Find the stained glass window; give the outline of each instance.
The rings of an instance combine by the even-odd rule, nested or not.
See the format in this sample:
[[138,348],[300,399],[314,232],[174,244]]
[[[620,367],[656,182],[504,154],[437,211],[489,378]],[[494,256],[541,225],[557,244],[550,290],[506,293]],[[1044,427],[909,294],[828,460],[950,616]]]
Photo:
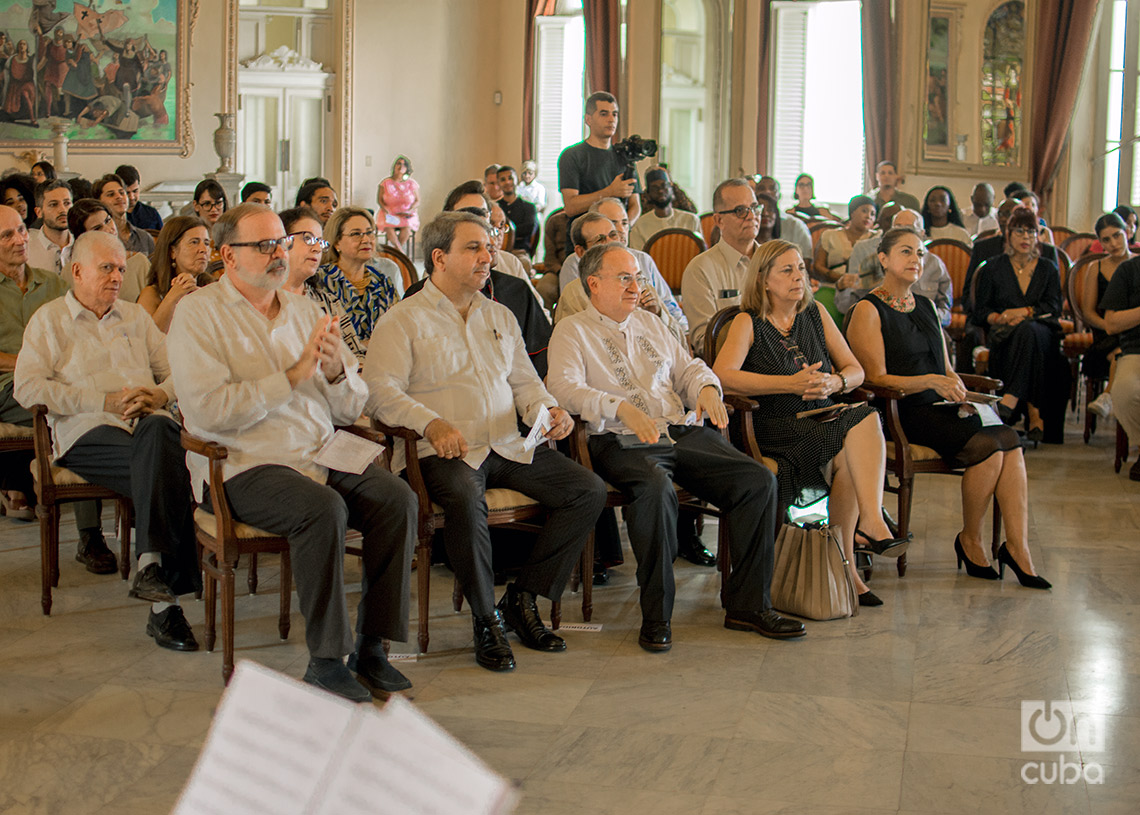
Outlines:
[[1021,0],[1012,0],[1001,5],[991,14],[984,31],[981,98],[982,104],[982,163],[986,166],[1018,166],[1023,130],[1022,84],[1025,56],[1025,3]]

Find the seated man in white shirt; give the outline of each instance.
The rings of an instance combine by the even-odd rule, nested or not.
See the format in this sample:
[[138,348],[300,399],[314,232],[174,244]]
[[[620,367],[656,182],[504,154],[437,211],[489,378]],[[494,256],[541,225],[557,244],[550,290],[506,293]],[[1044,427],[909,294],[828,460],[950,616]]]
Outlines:
[[41,228],[29,230],[28,253],[28,263],[33,267],[62,274],[61,250],[71,244],[72,236],[68,226],[68,213],[72,205],[72,194],[69,186],[64,180],[43,181],[36,189],[35,212],[42,221]]
[[[650,283],[665,308],[673,318],[688,332],[688,320],[651,256],[643,251],[630,249],[631,253],[637,262],[643,278]],[[616,232],[616,241],[625,247],[628,243],[629,219],[625,207],[618,198],[602,198],[589,207],[588,212],[599,214],[610,220]],[[581,255],[576,252],[567,257],[559,272],[560,285],[563,289],[579,278],[578,267]],[[571,242],[573,243],[573,224],[571,230]]]
[[[339,426],[357,421],[368,395],[353,355],[344,345],[336,318],[324,314],[313,300],[281,290],[287,275],[286,253],[295,238],[287,236],[280,218],[263,204],[243,203],[221,215],[213,232],[226,271],[221,281],[186,296],[179,304],[168,335],[172,370],[186,427],[192,433],[220,443],[230,451],[224,466],[226,492],[234,518],[288,540],[310,657],[304,681],[358,703],[412,686],[386,659],[383,640],[407,640],[411,558],[415,540],[417,501],[409,486],[373,461],[360,475],[328,469],[314,460]],[[343,576],[345,534],[348,526],[363,531],[362,582],[354,649]],[[193,487],[209,509],[206,460],[192,454],[189,459]],[[368,690],[352,677],[353,670]]]
[[128,595],[153,602],[146,629],[160,647],[192,652],[199,647],[178,603],[178,596],[195,591],[201,584],[192,514],[190,480],[180,442],[179,426],[164,408],[174,400],[164,336],[143,308],[117,299],[126,265],[125,251],[117,236],[90,231],[76,239],[71,255],[72,291],[40,307],[27,326],[15,370],[15,396],[23,406],[47,405],[57,463],[87,480],[130,497],[134,503],[138,569]]
[[629,246],[634,249],[643,250],[646,243],[652,236],[666,229],[677,228],[686,229],[700,235],[700,221],[697,214],[673,207],[675,195],[672,182],[666,169],[657,167],[647,171],[645,175],[646,186],[645,201],[651,206],[643,212],[629,232]]
[[705,415],[719,428],[728,424],[719,381],[704,363],[688,354],[655,317],[638,308],[637,263],[624,247],[607,244],[590,249],[581,261],[581,278],[590,291],[591,307],[559,323],[551,340],[548,381],[552,395],[590,424],[589,452],[596,472],[631,500],[623,510],[636,560],[642,617],[639,644],[648,651],[666,651],[672,646],[671,621],[675,590],[672,563],[677,553],[677,501],[673,482],[721,509],[731,543],[732,570],[727,582],[725,628],[751,631],[779,639],[804,635],[803,624],[782,617],[771,608],[770,593],[777,506],[776,479],[766,467],[732,447],[719,432],[703,425]]
[[755,249],[762,207],[757,200],[750,184],[744,178],[731,178],[719,184],[713,194],[713,220],[721,235],[720,240],[709,249],[693,258],[686,267],[681,284],[683,308],[689,322],[691,343],[694,348],[703,349],[707,324],[718,311],[728,306],[739,305],[742,291],[746,288],[748,265]]
[[[411,428],[424,436],[418,447],[421,470],[429,493],[445,512],[443,536],[450,562],[472,610],[477,664],[494,671],[512,670],[516,665],[503,626],[515,632],[526,647],[542,651],[564,651],[566,643],[543,625],[535,603],[538,594],[557,602],[605,501],[605,487],[599,478],[545,445],[529,450],[518,428],[518,417],[532,427],[546,409],[552,424],[545,437],[559,440],[570,433],[574,422],[545,389],[528,358],[516,318],[507,308],[481,294],[489,274],[492,254],[489,223],[469,212],[444,212],[420,232],[429,278],[421,291],[397,304],[378,321],[363,370],[369,388],[368,413],[386,424]],[[548,518],[521,573],[496,606],[485,490],[497,487],[510,488],[533,498],[549,510]],[[394,469],[405,466],[400,448],[393,457]]]

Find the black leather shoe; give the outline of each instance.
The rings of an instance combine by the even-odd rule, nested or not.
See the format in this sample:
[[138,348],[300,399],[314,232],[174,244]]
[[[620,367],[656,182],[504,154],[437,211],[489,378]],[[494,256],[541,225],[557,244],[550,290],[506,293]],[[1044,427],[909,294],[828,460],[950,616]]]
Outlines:
[[689,562],[699,566],[712,567],[717,565],[717,557],[705,547],[700,537],[694,534],[682,536],[678,542],[678,556]]
[[137,572],[128,594],[129,597],[152,602],[174,602],[176,597],[166,581],[161,568],[158,564],[152,563],[145,568]]
[[489,615],[481,617],[473,615],[474,640],[476,661],[479,665],[492,671],[501,672],[509,671],[515,669],[515,662],[511,648],[507,640],[501,615],[497,609]]
[[534,650],[550,652],[566,651],[566,642],[543,625],[536,603],[535,594],[517,588],[517,583],[510,583],[496,607],[500,613],[506,630],[514,632],[523,645]]
[[148,636],[152,636],[160,647],[178,651],[197,651],[199,646],[181,608],[173,605],[156,614],[153,610],[149,613],[146,631]]
[[652,652],[662,652],[670,650],[672,645],[671,632],[671,626],[669,621],[654,621],[644,620],[641,626],[637,643],[645,650]]
[[362,655],[355,652],[348,657],[347,668],[356,673],[359,680],[372,691],[372,696],[385,697],[389,694],[410,689],[412,684],[404,675],[391,665],[381,649],[379,652],[368,652]]
[[356,680],[340,659],[324,658],[311,658],[302,681],[355,703],[367,703],[372,701],[372,694]]
[[598,564],[595,564],[593,573],[592,582],[594,586],[600,586],[607,585],[610,579],[608,570],[606,566]]
[[76,561],[85,564],[87,571],[97,574],[111,574],[118,570],[117,560],[113,552],[108,548],[100,530],[81,530],[76,556]]
[[800,637],[807,633],[803,623],[782,616],[772,609],[761,612],[726,612],[724,625],[728,630],[753,631],[767,637],[780,639]]

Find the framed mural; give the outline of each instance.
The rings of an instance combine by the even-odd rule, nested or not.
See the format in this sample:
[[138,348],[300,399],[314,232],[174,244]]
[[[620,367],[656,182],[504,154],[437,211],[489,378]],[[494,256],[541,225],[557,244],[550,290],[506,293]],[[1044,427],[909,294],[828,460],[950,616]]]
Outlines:
[[190,122],[188,54],[198,4],[196,0],[0,0],[0,148],[41,148],[51,143],[53,123],[61,126],[71,149],[125,149],[188,155],[193,146]]
[[950,88],[956,77],[956,42],[958,35],[958,22],[956,10],[934,5],[928,15],[926,53],[926,69],[923,75],[924,81],[922,141],[923,157],[930,160],[948,161],[954,157],[954,145],[952,124],[953,98]]

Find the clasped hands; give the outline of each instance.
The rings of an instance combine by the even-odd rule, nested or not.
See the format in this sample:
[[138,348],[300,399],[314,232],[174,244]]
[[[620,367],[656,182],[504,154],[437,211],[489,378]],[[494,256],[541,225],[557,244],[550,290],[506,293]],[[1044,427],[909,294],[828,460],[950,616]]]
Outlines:
[[843,379],[836,374],[820,371],[822,361],[810,365],[804,364],[800,371],[790,377],[793,393],[799,394],[804,401],[813,401],[825,398],[843,389]]
[[995,320],[995,324],[1015,326],[1032,316],[1032,310],[1027,307],[1019,307],[1017,308],[1008,308],[998,313]]
[[[440,417],[430,422],[426,427],[423,434],[439,457],[444,459],[463,458],[468,452],[468,445],[462,433],[455,427]],[[557,441],[569,435],[573,428],[574,423],[570,413],[558,406],[549,408],[552,425],[543,436],[547,439]]]
[[169,400],[165,391],[157,387],[125,387],[119,391],[105,394],[104,403],[104,411],[110,413],[119,415],[124,421],[131,421],[148,415],[165,406]]
[[[655,420],[627,401],[623,401],[618,407],[616,416],[619,421],[635,433],[640,441],[646,444],[655,444],[660,438],[661,432]],[[702,424],[705,414],[717,428],[725,428],[728,423],[728,415],[719,390],[711,385],[707,385],[699,392],[695,412],[696,424]]]

